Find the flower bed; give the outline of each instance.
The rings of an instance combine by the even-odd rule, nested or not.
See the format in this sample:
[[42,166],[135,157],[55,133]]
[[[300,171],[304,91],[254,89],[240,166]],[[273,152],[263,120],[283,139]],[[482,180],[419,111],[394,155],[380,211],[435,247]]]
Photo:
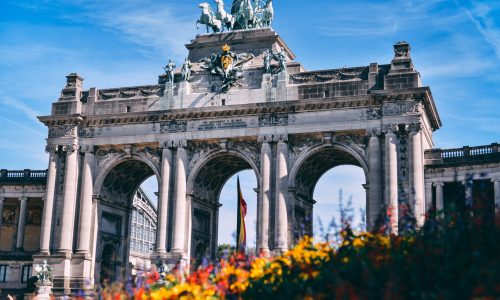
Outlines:
[[340,233],[340,244],[335,246],[328,243],[314,243],[311,238],[305,237],[292,249],[281,255],[271,258],[234,255],[228,259],[202,267],[187,274],[169,273],[160,285],[158,273],[149,273],[146,281],[134,288],[127,288],[117,285],[105,288],[101,293],[104,299],[295,299],[500,299],[500,263],[499,214],[496,223],[470,217],[468,213],[460,214],[450,214],[447,218],[430,216],[422,229],[405,231],[398,236],[367,232],[355,233],[347,226]]

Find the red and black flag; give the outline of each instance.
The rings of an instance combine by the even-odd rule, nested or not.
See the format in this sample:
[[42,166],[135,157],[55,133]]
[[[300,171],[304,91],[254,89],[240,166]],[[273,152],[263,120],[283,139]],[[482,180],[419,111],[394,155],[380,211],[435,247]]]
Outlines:
[[237,251],[245,251],[246,245],[246,228],[244,219],[246,215],[247,211],[247,205],[243,197],[240,186],[239,175],[237,178],[237,191],[238,195],[237,204],[237,242],[236,247]]

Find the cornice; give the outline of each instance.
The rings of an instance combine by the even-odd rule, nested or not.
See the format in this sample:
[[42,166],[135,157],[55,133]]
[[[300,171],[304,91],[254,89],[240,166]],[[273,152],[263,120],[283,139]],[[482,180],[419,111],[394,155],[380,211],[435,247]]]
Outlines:
[[201,108],[192,108],[169,110],[139,112],[118,114],[98,115],[91,115],[87,116],[79,114],[75,115],[49,116],[39,117],[39,120],[47,126],[71,124],[83,124],[87,126],[133,124],[174,120],[210,119],[211,118],[254,116],[263,114],[282,113],[293,113],[315,111],[322,111],[340,109],[361,108],[380,105],[379,100],[375,99],[370,95],[364,95],[353,97],[338,97],[329,99],[307,100],[297,100],[248,104],[244,105],[225,106]]
[[421,101],[424,107],[426,113],[431,123],[432,127],[434,131],[442,127],[442,124],[436,107],[434,101],[431,91],[429,87],[419,87],[421,88],[416,88],[396,91],[392,90],[376,90],[370,91],[374,98],[381,102],[404,100],[410,100],[415,99]]

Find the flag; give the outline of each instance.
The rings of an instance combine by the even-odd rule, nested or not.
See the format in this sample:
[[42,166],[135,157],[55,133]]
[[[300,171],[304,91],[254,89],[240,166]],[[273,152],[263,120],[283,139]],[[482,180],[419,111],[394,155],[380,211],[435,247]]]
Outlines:
[[237,191],[238,195],[237,204],[237,242],[236,247],[237,251],[245,251],[246,245],[246,228],[244,219],[246,215],[247,211],[247,205],[243,197],[240,186],[239,175],[237,178]]

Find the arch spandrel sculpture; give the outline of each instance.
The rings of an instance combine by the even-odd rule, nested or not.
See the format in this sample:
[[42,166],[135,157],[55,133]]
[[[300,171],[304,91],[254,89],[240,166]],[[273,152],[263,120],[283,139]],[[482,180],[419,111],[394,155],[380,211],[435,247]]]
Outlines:
[[[441,124],[429,87],[424,87],[412,63],[408,43],[397,43],[394,60],[387,64],[314,71],[305,71],[283,39],[270,28],[253,28],[198,36],[187,45],[190,76],[183,75],[180,67],[159,76],[159,83],[142,86],[84,90],[82,77],[73,73],[68,76],[60,98],[52,105],[52,114],[39,118],[49,129],[48,146],[59,150],[52,152],[48,178],[55,178],[45,191],[56,207],[42,227],[43,234],[53,235],[45,247],[52,255],[41,254],[35,260],[47,259],[54,268],[54,289],[64,289],[68,292],[83,283],[81,277],[97,283],[101,252],[111,242],[117,249],[117,263],[124,263],[127,241],[125,228],[118,235],[110,229],[124,228],[127,221],[129,194],[145,176],[156,175],[159,185],[158,202],[157,243],[152,262],[164,261],[170,268],[177,264],[185,265],[201,253],[215,256],[220,189],[232,174],[245,169],[252,169],[257,177],[257,251],[269,254],[281,252],[292,246],[297,237],[295,229],[315,203],[312,194],[318,178],[330,168],[343,164],[359,165],[365,172],[367,195],[367,219],[370,226],[381,212],[389,207],[397,212],[397,202],[404,193],[420,225],[424,217],[423,151],[433,147],[432,134]],[[224,88],[224,77],[230,66],[236,69],[236,77]],[[53,221],[66,216],[65,231]],[[396,234],[398,223],[394,222],[391,229]],[[245,63],[234,65],[239,59]]]

